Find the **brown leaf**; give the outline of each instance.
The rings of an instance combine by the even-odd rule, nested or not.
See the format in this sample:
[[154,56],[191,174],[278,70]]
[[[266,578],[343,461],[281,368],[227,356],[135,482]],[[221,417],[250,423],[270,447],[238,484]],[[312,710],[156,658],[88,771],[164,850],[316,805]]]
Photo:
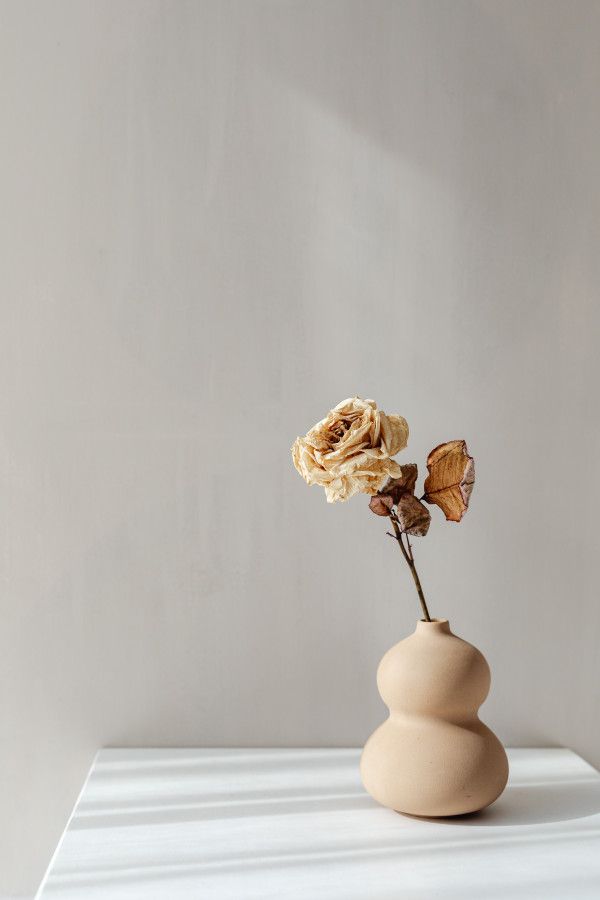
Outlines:
[[475,478],[474,459],[469,455],[465,440],[455,440],[437,446],[428,456],[427,463],[429,474],[424,483],[425,494],[424,499],[429,503],[438,505],[444,513],[447,520],[459,522],[467,509]]
[[373,496],[370,501],[369,507],[374,514],[381,516],[389,516],[389,514],[394,502],[392,496],[381,493]]
[[405,493],[399,500],[397,506],[397,516],[401,531],[416,536],[425,536],[429,528],[431,517],[427,508],[412,493]]
[[390,479],[382,489],[382,493],[389,494],[393,499],[395,505],[402,495],[406,493],[413,494],[418,474],[417,464],[406,464],[401,466],[401,476],[398,478]]

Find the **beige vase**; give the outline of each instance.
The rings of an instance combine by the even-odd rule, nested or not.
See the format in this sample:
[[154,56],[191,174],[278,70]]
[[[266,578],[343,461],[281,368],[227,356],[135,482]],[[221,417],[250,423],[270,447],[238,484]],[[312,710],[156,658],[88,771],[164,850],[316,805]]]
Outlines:
[[484,656],[472,645],[452,634],[447,620],[420,621],[413,634],[393,647],[384,655],[377,672],[378,689],[390,712],[389,718],[368,739],[361,758],[361,775],[366,790],[382,805],[410,815],[433,817],[453,816],[480,810],[492,803],[503,792],[508,776],[508,762],[503,746],[491,730],[479,720],[478,710],[490,690],[490,671]]

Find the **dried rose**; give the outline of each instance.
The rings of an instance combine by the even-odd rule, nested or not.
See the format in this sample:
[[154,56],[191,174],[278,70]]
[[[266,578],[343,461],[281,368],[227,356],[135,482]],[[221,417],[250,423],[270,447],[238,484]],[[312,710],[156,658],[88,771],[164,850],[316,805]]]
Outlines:
[[447,520],[459,522],[467,509],[475,478],[474,459],[469,455],[465,440],[455,440],[438,446],[428,455],[427,464],[429,474],[424,483],[425,494],[424,498],[428,503],[438,505],[444,513]]
[[376,402],[355,397],[343,401],[309,431],[305,437],[298,437],[292,448],[292,456],[295,467],[309,485],[316,484],[324,487],[328,502],[345,501],[357,493],[376,494],[390,477],[395,478],[401,475],[401,466],[391,458],[406,446],[408,438],[408,426],[404,418],[398,415],[387,415],[378,409]]

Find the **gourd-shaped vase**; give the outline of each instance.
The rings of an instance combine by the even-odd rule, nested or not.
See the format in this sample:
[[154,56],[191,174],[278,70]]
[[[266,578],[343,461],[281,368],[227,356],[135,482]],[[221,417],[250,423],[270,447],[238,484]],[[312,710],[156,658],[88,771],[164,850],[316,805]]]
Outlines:
[[479,720],[478,711],[490,689],[490,672],[486,660],[476,648],[452,633],[448,621],[443,620],[419,621],[414,633],[394,646],[384,655],[377,672],[378,689],[390,712],[389,718],[368,739],[361,758],[361,776],[366,789],[376,801],[399,812],[417,816],[434,817],[452,816],[478,811],[492,803],[503,792],[508,776],[508,762],[503,746],[490,729]]

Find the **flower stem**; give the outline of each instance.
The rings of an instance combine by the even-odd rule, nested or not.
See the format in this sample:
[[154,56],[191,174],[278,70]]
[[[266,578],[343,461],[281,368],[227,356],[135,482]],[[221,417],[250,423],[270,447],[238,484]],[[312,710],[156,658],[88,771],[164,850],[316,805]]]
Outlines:
[[398,543],[411,572],[419,598],[425,621],[430,622],[431,620],[418,574],[416,568],[408,533],[406,536],[407,547],[405,548],[398,522],[394,514],[390,512],[390,519],[394,528],[395,538]]

